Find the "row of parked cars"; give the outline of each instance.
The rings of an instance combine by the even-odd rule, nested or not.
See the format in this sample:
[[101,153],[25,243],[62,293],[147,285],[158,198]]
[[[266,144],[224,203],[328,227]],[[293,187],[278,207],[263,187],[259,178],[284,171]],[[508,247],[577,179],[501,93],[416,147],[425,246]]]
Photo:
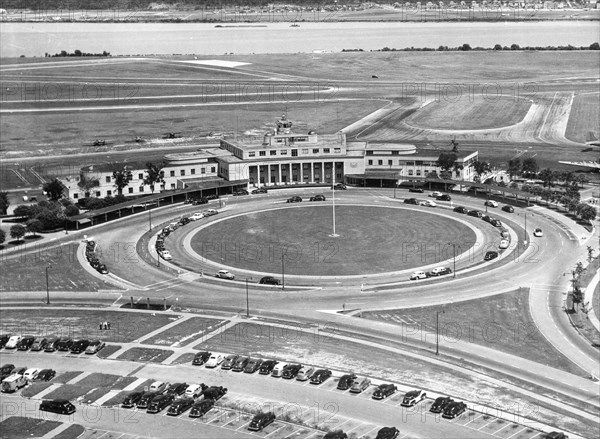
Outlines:
[[96,253],[97,245],[95,241],[87,241],[86,246],[85,255],[86,253],[86,258],[91,267],[97,271],[102,274],[108,274],[108,270],[106,265],[100,262]]
[[105,342],[98,340],[79,339],[75,340],[68,337],[56,337],[52,338],[38,337],[27,335],[24,336],[7,334],[0,336],[0,348],[9,349],[14,349],[24,351],[30,350],[33,351],[43,351],[48,352],[61,351],[65,351],[77,354],[84,352],[90,355],[95,354],[105,347]]
[[21,388],[34,381],[51,381],[55,376],[57,371],[50,369],[46,369],[22,367],[16,367],[12,364],[4,364],[0,369],[0,390],[5,393],[11,393],[15,392]]

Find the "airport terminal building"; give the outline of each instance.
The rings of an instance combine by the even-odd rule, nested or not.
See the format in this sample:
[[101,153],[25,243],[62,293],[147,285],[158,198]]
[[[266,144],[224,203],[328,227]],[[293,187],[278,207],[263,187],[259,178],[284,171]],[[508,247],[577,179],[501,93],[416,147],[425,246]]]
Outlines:
[[[430,149],[419,149],[410,144],[357,141],[347,142],[345,132],[321,135],[312,130],[305,133],[295,133],[292,128],[293,124],[285,115],[276,121],[276,128],[265,133],[262,138],[250,137],[220,140],[220,147],[203,148],[193,152],[168,154],[164,156],[164,165],[162,169],[163,182],[153,188],[144,184],[146,163],[130,163],[124,164],[133,176],[122,192],[124,196],[137,196],[166,191],[186,189],[190,190],[221,186],[225,183],[236,183],[237,187],[288,186],[314,184],[331,184],[340,182],[363,185],[372,180],[395,184],[422,178],[433,172],[441,173],[436,163],[442,150]],[[113,176],[115,165],[101,165],[82,168],[79,176],[63,179],[67,196],[75,201],[89,196],[98,197],[113,196],[117,194]],[[477,161],[478,151],[459,151],[451,177],[456,180],[473,181],[474,174],[472,164]],[[80,188],[79,181],[84,177],[98,180],[98,186],[87,190]]]

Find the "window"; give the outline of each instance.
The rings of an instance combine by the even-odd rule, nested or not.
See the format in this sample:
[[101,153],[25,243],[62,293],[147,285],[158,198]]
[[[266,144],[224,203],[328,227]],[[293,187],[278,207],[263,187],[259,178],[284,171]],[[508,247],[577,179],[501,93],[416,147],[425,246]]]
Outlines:
[[201,168],[201,174],[205,174],[206,172],[206,168]]
[[111,190],[107,190],[107,196],[111,196],[112,195],[112,191]]
[[373,160],[368,160],[368,165],[373,165]]
[[424,162],[422,161],[416,161],[416,165],[418,166],[422,166]]
[[416,174],[417,176],[421,176],[421,170],[416,170]]
[[195,175],[196,173],[196,172],[195,168],[192,168],[191,171],[191,175]]
[[366,155],[368,156],[372,156],[373,155],[373,151],[366,151]]
[[314,148],[313,150],[313,154],[317,154],[319,153],[319,149],[318,148]]
[[171,189],[175,189],[176,187],[175,183],[171,183]]
[[309,152],[310,151],[306,148],[304,149],[302,149],[302,154],[308,154]]
[[128,189],[128,193],[132,194],[133,192],[133,187],[129,187]]
[[296,149],[292,149],[291,151],[291,155],[294,157],[298,156],[298,150]]
[[212,168],[211,166],[211,173],[215,173],[215,169],[217,169],[213,166]]
[[341,153],[341,148],[334,148],[334,153]]
[[383,165],[383,160],[378,160],[378,165]]
[[324,148],[323,151],[325,153],[330,153],[330,148]]
[[96,197],[101,197],[101,192],[100,191],[96,191]]
[[280,155],[287,155],[287,150],[280,150]]
[[391,166],[393,165],[393,160],[388,160],[388,165]]
[[407,161],[406,164],[408,166],[414,166],[414,162],[412,161]]
[[185,176],[185,169],[181,169],[183,170],[180,170],[180,176]]
[[78,193],[74,193],[73,196],[74,199],[78,199],[79,198],[79,194]]
[[90,193],[88,192],[87,192],[84,194],[85,198],[89,198],[90,197]]
[[266,151],[259,151],[259,156],[266,156]]
[[144,186],[140,186],[139,188],[139,192],[144,192]]
[[248,156],[251,157],[255,157],[255,152],[249,152]]
[[173,170],[170,171],[170,176],[173,177],[175,176],[175,171]]
[[392,155],[399,155],[399,151],[392,151]]
[[111,178],[110,176],[106,176],[106,183],[110,183],[111,182]]
[[413,170],[411,169],[409,170],[408,171],[408,175],[411,176],[413,175]]
[[143,173],[139,173],[138,175],[138,179],[141,180],[143,180]]
[[275,156],[277,155],[277,151],[275,150],[270,150],[270,156]]

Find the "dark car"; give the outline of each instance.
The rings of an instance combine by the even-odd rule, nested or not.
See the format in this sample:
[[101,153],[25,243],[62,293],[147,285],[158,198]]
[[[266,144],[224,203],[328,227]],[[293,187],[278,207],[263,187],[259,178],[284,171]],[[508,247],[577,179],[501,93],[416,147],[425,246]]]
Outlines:
[[355,374],[346,374],[341,377],[338,382],[337,388],[341,390],[346,390],[350,388],[357,377]]
[[0,336],[0,349],[4,347],[7,343],[11,335],[4,335]]
[[383,427],[383,428],[379,430],[377,434],[376,439],[396,439],[399,435],[400,431],[395,427]]
[[37,337],[34,341],[31,347],[31,351],[41,351],[45,348],[47,343],[48,343],[47,339],[42,337]]
[[221,386],[212,386],[205,389],[202,393],[204,399],[210,399],[216,401],[223,397],[226,393],[227,393],[228,389]]
[[278,361],[274,360],[266,360],[262,362],[262,363],[259,370],[259,374],[265,375],[269,375],[272,371],[276,364],[278,364]]
[[448,405],[454,401],[452,398],[448,397],[437,397],[433,403],[430,408],[430,411],[434,413],[442,413]]
[[260,279],[259,284],[274,285],[278,285],[280,284],[279,280],[271,276],[265,276]]
[[101,264],[94,268],[101,274],[108,274],[108,270],[106,265],[105,264]]
[[86,339],[81,339],[74,342],[71,348],[71,353],[76,354],[78,354],[85,351],[89,345],[90,341]]
[[242,372],[247,365],[250,359],[249,357],[241,357],[236,360],[232,367],[232,371],[237,372]]
[[426,393],[421,390],[412,390],[405,394],[401,405],[405,407],[410,407],[414,406],[426,398]]
[[203,365],[210,358],[211,354],[211,352],[202,351],[195,354],[195,356],[192,362],[193,365]]
[[188,388],[188,384],[186,383],[174,383],[168,387],[166,393],[172,394],[176,396],[180,396],[185,393],[186,389]]
[[73,340],[69,338],[61,338],[57,344],[57,350],[60,351],[69,351],[71,348],[73,344]]
[[438,196],[437,195],[436,200],[443,201],[451,201],[451,196],[447,194],[443,194],[443,195]]
[[463,214],[467,214],[469,210],[462,206],[458,206],[453,209],[454,211],[455,212]]
[[320,194],[318,195],[313,196],[308,199],[312,202],[313,201],[326,201],[326,199],[324,195]]
[[327,379],[331,377],[331,371],[327,369],[320,369],[315,372],[311,377],[310,382],[312,384],[320,384],[327,380]]
[[493,218],[492,218],[490,222],[491,225],[495,227],[502,227],[502,224],[500,220]]
[[509,213],[513,213],[514,211],[514,207],[509,205],[504,205],[502,208],[502,210]]
[[431,277],[440,276],[450,274],[452,273],[452,270],[449,268],[445,267],[441,267],[433,271],[427,273],[428,276]]
[[424,193],[424,189],[419,187],[411,187],[410,189],[409,187],[409,192],[418,193]]
[[238,190],[233,193],[233,196],[240,196],[249,195],[249,192],[246,190]]
[[419,205],[419,201],[416,199],[414,198],[404,199],[404,204],[406,204]]
[[154,397],[148,406],[147,413],[158,413],[171,404],[175,400],[175,395],[167,393]]
[[0,369],[0,381],[9,376],[10,376],[15,368],[16,367],[12,364],[4,364]]
[[208,199],[207,197],[201,197],[201,198],[193,200],[192,203],[192,205],[196,205],[207,204],[209,200]]
[[189,224],[192,221],[187,217],[183,217],[177,222],[182,226]]
[[291,379],[295,378],[298,374],[303,365],[300,364],[290,364],[285,367],[284,368],[282,372],[282,378],[287,379]]
[[268,193],[268,190],[265,188],[259,188],[252,190],[251,194],[259,194]]
[[287,203],[291,203],[302,202],[302,198],[299,196],[294,196],[286,200]]
[[137,392],[134,392],[128,395],[123,402],[122,401],[121,407],[126,408],[133,408],[138,402],[141,399],[145,392],[141,391]]
[[67,400],[59,399],[53,400],[44,400],[40,405],[39,410],[51,412],[59,414],[69,415],[75,412],[76,410],[75,406]]
[[174,416],[180,415],[189,409],[194,405],[195,400],[192,398],[182,398],[174,401],[171,405],[168,410],[167,415]]
[[467,215],[470,216],[474,217],[481,218],[483,217],[483,213],[481,211],[477,210],[472,210],[468,211]]
[[201,417],[213,408],[216,400],[210,399],[205,398],[194,403],[190,411],[189,417],[194,418]]
[[161,392],[148,391],[143,394],[141,398],[137,401],[136,406],[137,408],[142,409],[147,409],[152,400],[162,394],[161,393]]
[[347,190],[347,186],[343,183],[338,183],[334,185],[334,190]]
[[24,366],[26,367],[18,367],[13,370],[12,374],[23,375],[27,371],[28,367]]
[[243,371],[246,373],[255,373],[260,367],[262,363],[262,360],[257,358],[251,358],[248,362]]
[[274,421],[276,417],[271,411],[267,413],[260,413],[254,416],[248,427],[248,430],[253,431],[260,431]]
[[208,195],[204,197],[207,200],[211,200],[220,198],[218,194],[210,194],[212,195]]
[[380,400],[388,397],[393,394],[397,391],[397,387],[395,385],[391,384],[380,384],[375,390],[372,397],[373,399]]
[[56,371],[52,369],[44,369],[39,372],[38,373],[35,378],[35,381],[48,381],[52,380],[55,376],[56,375]]
[[54,338],[50,340],[49,340],[44,349],[45,352],[53,352],[57,350],[58,348],[58,343],[62,340],[59,338]]
[[240,356],[236,355],[230,355],[226,357],[221,366],[222,369],[227,370],[232,369],[233,366]]
[[18,342],[17,346],[17,350],[28,350],[33,344],[35,340],[35,337],[31,336],[25,336]]
[[445,418],[453,419],[465,412],[467,407],[464,402],[458,402],[454,401],[447,405],[443,412],[442,416]]
[[487,215],[485,215],[481,217],[482,220],[489,223],[493,220],[493,218]]
[[334,431],[328,432],[324,437],[323,435],[323,439],[347,439],[348,435],[344,432],[341,430],[336,430],[338,431]]
[[498,252],[494,251],[488,251],[484,256],[484,260],[487,261],[492,260],[498,257]]
[[101,265],[100,261],[96,258],[94,258],[89,260],[90,266],[95,269],[96,269]]
[[554,431],[549,433],[544,436],[545,439],[568,439],[568,436],[561,432]]

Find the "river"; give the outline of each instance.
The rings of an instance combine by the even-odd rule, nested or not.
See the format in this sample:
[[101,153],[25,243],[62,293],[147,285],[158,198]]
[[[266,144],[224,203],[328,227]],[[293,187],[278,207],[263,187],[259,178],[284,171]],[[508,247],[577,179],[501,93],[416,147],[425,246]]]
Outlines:
[[64,50],[71,52],[78,49],[84,52],[96,53],[106,51],[114,55],[179,54],[217,55],[228,53],[242,54],[259,53],[291,53],[321,51],[337,52],[346,49],[376,50],[384,48],[427,47],[436,48],[441,45],[454,47],[467,43],[472,46],[492,47],[496,44],[509,46],[514,43],[523,46],[556,46],[563,45],[586,46],[599,41],[598,21],[544,21],[540,22],[481,22],[459,23],[387,23],[383,22],[343,23],[301,23],[299,27],[291,27],[289,23],[270,23],[257,27],[226,24],[218,29],[215,24],[195,23],[20,23],[3,22],[0,26],[0,57],[42,56],[46,53],[54,54]]

